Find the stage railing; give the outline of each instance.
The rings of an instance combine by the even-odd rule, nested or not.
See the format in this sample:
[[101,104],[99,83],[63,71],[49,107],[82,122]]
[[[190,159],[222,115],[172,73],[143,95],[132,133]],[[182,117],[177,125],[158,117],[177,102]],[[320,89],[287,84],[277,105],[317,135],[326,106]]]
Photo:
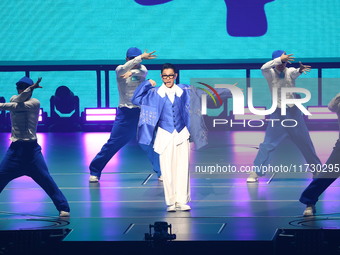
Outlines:
[[[67,61],[0,61],[0,72],[11,72],[24,71],[26,76],[30,76],[30,72],[37,71],[92,71],[96,72],[97,88],[97,108],[107,107],[106,108],[110,107],[110,71],[113,71],[118,65],[122,64],[122,60],[73,60],[75,61],[69,60]],[[144,63],[149,70],[160,70],[162,65],[167,62],[175,64],[179,74],[177,82],[180,80],[180,72],[183,70],[233,70],[237,69],[246,71],[244,75],[247,79],[246,87],[251,87],[251,70],[259,69],[268,59],[216,59],[212,60],[206,59],[157,59],[150,61],[144,61]],[[340,58],[306,58],[298,60],[305,64],[309,65],[318,70],[318,106],[322,106],[322,71],[325,69],[329,69],[340,68]],[[102,94],[102,86],[104,86],[105,100],[104,106],[101,101]],[[101,74],[104,71],[104,81],[102,81]],[[294,63],[291,65],[297,67],[299,63]]]

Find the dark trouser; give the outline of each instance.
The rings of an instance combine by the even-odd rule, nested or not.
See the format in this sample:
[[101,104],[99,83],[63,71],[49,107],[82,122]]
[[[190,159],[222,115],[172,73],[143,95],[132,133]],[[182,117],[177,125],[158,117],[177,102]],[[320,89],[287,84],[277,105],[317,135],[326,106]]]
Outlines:
[[[338,140],[335,145],[331,154],[329,158],[325,164],[331,167],[328,167],[327,172],[321,172],[309,185],[302,193],[300,198],[300,202],[309,205],[315,205],[319,197],[340,175],[339,169],[340,165],[340,140]],[[330,168],[333,167],[333,170]]]
[[[136,135],[138,122],[139,118],[140,110],[139,108],[132,108],[122,107],[118,109],[118,113],[115,121],[113,125],[110,137],[106,144],[104,144],[99,153],[95,157],[90,164],[90,174],[96,176],[100,177],[103,170],[106,165],[115,154],[132,139],[136,139]],[[141,146],[144,151],[146,152],[149,159],[153,166],[154,171],[160,176],[159,155],[153,150],[152,145],[148,146]]]
[[49,195],[58,211],[65,211],[69,212],[70,210],[67,200],[54,181],[49,173],[48,169],[42,154],[40,145],[36,141],[32,142],[17,141],[12,143],[6,153],[5,156],[0,165],[0,193],[10,181],[21,176],[26,175],[32,178],[36,183],[42,187],[45,192]]

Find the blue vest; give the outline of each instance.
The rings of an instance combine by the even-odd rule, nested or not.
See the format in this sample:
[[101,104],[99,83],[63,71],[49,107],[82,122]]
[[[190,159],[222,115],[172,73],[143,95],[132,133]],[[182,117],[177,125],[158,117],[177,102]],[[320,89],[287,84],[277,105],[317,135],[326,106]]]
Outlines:
[[158,125],[163,129],[171,133],[175,130],[179,133],[185,126],[185,123],[183,118],[182,113],[185,109],[181,109],[181,103],[177,96],[175,96],[175,98],[174,103],[170,103],[172,102],[167,98],[166,99],[161,113],[160,116]]

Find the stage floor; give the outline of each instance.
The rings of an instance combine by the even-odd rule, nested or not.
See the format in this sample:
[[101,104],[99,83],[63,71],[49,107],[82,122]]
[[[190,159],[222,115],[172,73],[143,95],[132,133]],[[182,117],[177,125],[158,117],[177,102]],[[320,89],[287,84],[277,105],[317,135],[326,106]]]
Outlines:
[[[68,228],[72,230],[62,241],[143,241],[145,233],[149,232],[149,224],[159,221],[165,221],[172,225],[172,232],[177,235],[176,240],[181,241],[213,240],[262,241],[272,240],[277,229],[340,229],[339,181],[337,181],[323,194],[317,206],[318,216],[305,218],[301,216],[305,206],[298,202],[301,193],[311,180],[312,174],[307,172],[291,173],[279,173],[268,183],[271,175],[266,175],[256,184],[246,184],[247,173],[203,173],[198,171],[204,165],[235,166],[238,170],[242,166],[251,166],[259,144],[263,140],[264,132],[240,132],[224,131],[210,134],[208,147],[202,151],[191,150],[191,212],[166,212],[162,184],[151,170],[151,166],[143,152],[136,143],[132,142],[119,151],[106,167],[99,183],[93,184],[88,182],[89,175],[88,164],[109,137],[109,133],[40,133],[38,138],[51,174],[69,201],[71,208],[71,218],[60,219],[54,205],[44,191],[28,177],[21,177],[11,182],[0,195],[0,230],[26,230],[60,228]],[[327,159],[338,136],[338,131],[312,131],[311,136],[322,163]],[[304,161],[299,151],[290,141],[285,141],[277,151],[273,163],[303,165]],[[0,158],[2,158],[9,145],[9,133],[0,133]]]

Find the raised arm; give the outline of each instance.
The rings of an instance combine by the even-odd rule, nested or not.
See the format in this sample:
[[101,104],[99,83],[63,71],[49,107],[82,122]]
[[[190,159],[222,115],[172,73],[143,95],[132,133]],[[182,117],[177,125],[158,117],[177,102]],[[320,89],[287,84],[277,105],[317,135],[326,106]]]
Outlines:
[[119,65],[116,69],[116,73],[118,77],[119,76],[123,75],[128,72],[135,66],[141,63],[142,61],[141,55],[140,55],[128,61],[123,65]]
[[137,87],[131,100],[134,105],[138,105],[138,106],[142,105],[143,98],[148,92],[151,89],[156,85],[155,81],[154,81],[150,79],[143,82]]
[[30,87],[27,88],[21,93],[17,95],[15,95],[10,98],[10,102],[20,103],[25,101],[29,99],[32,95],[33,89]]
[[116,70],[117,76],[119,76],[123,75],[128,72],[135,66],[141,63],[143,59],[153,59],[157,57],[158,56],[154,55],[155,51],[151,51],[153,52],[145,52],[138,56],[128,61],[123,65],[118,66]]
[[295,79],[299,77],[302,73],[307,74],[305,73],[310,72],[311,68],[311,66],[307,65],[303,65],[300,61],[299,63],[299,68],[289,68],[290,71],[289,74],[292,78],[293,79]]
[[271,69],[275,67],[276,66],[280,65],[287,62],[288,63],[292,63],[290,62],[295,60],[294,59],[293,54],[287,54],[287,56],[284,52],[280,57],[274,58],[274,59],[269,61],[264,64],[261,68],[262,73],[266,78],[271,75]]
[[130,71],[131,73],[131,75],[136,76],[146,77],[148,72],[145,66],[143,65],[142,64],[140,69],[134,69]]
[[40,108],[40,103],[39,101],[35,99],[32,99],[27,101],[18,103],[16,102],[4,103],[0,103],[0,110],[15,111],[28,111],[32,109]]
[[17,108],[18,103],[14,103],[14,102],[12,103],[0,103],[0,110],[5,110],[9,111],[14,110]]
[[135,76],[144,77],[144,78],[146,77],[148,72],[145,66],[141,64],[140,69],[133,69],[119,76],[119,77],[123,79],[127,79],[128,77]]
[[39,77],[36,83],[30,86],[22,92],[20,94],[12,96],[10,100],[10,102],[14,102],[19,103],[24,102],[29,99],[32,95],[34,89],[39,88],[43,88],[39,85],[42,79],[43,78]]

